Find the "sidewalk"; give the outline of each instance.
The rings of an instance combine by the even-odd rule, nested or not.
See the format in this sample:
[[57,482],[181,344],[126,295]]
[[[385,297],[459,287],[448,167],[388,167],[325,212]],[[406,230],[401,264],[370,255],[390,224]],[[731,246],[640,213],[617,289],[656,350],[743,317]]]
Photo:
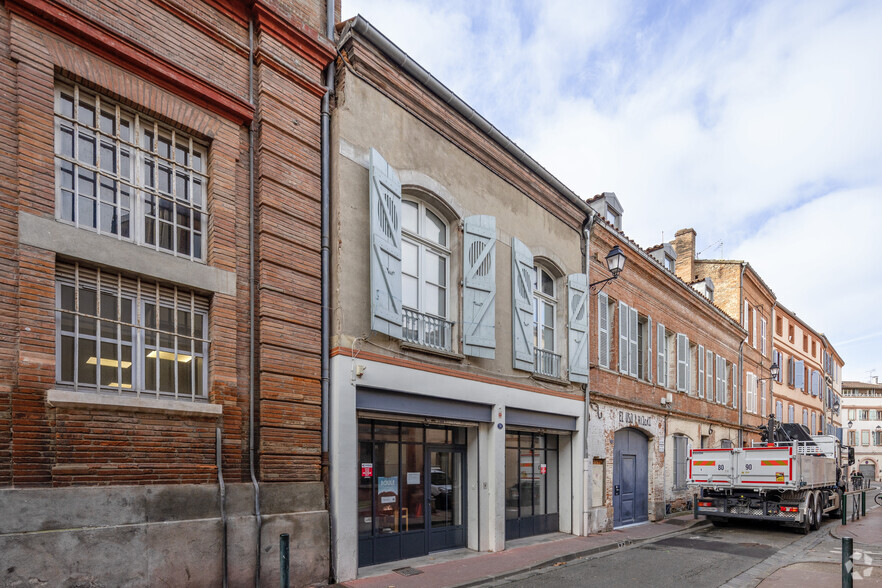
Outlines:
[[[851,537],[854,543],[855,563],[854,583],[864,588],[882,588],[882,557],[876,554],[882,553],[882,507],[877,507],[873,501],[873,493],[868,493],[867,513],[858,520],[852,521],[850,511],[847,525],[837,524],[828,531],[833,538]],[[817,586],[837,586],[841,584],[841,563],[809,562],[798,562],[780,568],[759,583],[758,588],[807,588]]]
[[[339,584],[349,588],[402,588],[447,587],[466,588],[531,570],[649,540],[705,524],[704,517],[694,520],[691,514],[681,516],[609,532],[582,537],[560,534],[554,534],[552,541],[539,538],[509,542],[505,551],[493,553],[480,553],[469,550],[459,550],[360,569],[360,578]],[[412,568],[418,570],[419,575],[407,576],[390,571],[398,568]],[[453,558],[439,563],[437,559],[444,559],[444,553],[448,553]]]

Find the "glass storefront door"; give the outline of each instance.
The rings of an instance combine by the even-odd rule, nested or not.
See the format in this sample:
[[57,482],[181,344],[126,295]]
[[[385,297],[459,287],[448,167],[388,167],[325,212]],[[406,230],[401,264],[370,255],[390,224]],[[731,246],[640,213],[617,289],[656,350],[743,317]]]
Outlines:
[[559,479],[558,456],[558,436],[549,434],[525,432],[507,432],[506,437],[506,458],[505,462],[506,494],[506,540],[557,531],[559,527],[558,502],[558,485]]
[[431,551],[465,546],[465,428],[427,426],[416,424],[359,419],[359,469],[358,500],[359,566],[369,565],[424,555]]

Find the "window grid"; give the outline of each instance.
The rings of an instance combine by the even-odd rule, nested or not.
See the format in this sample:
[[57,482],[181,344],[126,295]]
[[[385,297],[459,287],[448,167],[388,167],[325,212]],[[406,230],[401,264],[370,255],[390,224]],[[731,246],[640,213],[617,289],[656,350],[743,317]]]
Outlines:
[[[124,279],[121,275],[83,268],[76,264],[57,268],[57,305],[56,309],[57,341],[56,379],[61,384],[100,393],[111,392],[139,397],[170,398],[193,401],[205,400],[207,395],[207,347],[210,341],[206,338],[207,302],[193,293],[135,280]],[[107,310],[105,298],[115,307]],[[89,359],[83,357],[91,351]]]
[[207,177],[204,172],[206,148],[191,138],[144,116],[130,111],[96,93],[85,92],[79,86],[59,84],[56,89],[55,135],[57,218],[75,226],[189,259],[200,261],[204,258]]
[[534,266],[534,272],[535,282],[533,286],[534,323],[534,348],[549,352],[553,354],[555,350],[556,293],[556,285],[555,280],[551,273],[539,266]]

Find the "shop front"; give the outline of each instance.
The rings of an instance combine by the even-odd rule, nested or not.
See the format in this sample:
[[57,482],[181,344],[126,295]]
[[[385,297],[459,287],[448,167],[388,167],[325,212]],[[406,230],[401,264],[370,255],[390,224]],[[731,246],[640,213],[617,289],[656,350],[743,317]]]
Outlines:
[[467,501],[466,482],[466,427],[437,425],[358,418],[359,461],[358,466],[358,566],[364,566],[424,555],[431,552],[466,546]]
[[505,463],[505,539],[509,540],[552,532],[559,530],[559,441],[557,435],[538,432],[510,430],[506,434]]

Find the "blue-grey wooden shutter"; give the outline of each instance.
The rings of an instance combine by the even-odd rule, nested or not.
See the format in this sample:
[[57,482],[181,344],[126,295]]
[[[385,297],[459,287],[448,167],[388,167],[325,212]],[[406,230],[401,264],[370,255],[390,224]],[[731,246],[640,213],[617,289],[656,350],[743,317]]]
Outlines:
[[657,355],[656,370],[658,373],[658,383],[663,386],[667,385],[667,370],[665,370],[665,326],[659,322],[658,327],[658,336],[656,339],[656,351]]
[[687,365],[688,339],[685,334],[677,333],[676,338],[676,359],[677,363],[676,380],[676,387],[677,391],[686,392],[686,382],[688,375]]
[[371,243],[370,250],[371,329],[396,338],[402,338],[402,315],[401,298],[402,294],[401,267],[401,185],[397,174],[375,149],[371,148],[369,178]]
[[569,380],[574,382],[587,383],[589,366],[588,357],[588,280],[586,274],[570,274],[567,281],[568,293],[568,350]]
[[602,292],[598,294],[598,361],[601,367],[609,368],[610,364],[610,339],[609,310],[608,295]]
[[629,371],[630,375],[636,378],[639,372],[638,333],[639,328],[638,313],[636,309],[629,307],[628,311],[629,315]]
[[529,248],[521,241],[513,237],[512,242],[512,334],[513,368],[533,372],[534,358],[534,343],[533,286],[534,278],[533,257]]
[[795,387],[801,390],[805,391],[805,386],[804,361],[801,360],[793,362],[794,370],[794,383]]
[[629,374],[629,307],[620,301],[618,307],[619,328],[618,363],[619,371],[624,374]]
[[646,381],[651,382],[653,381],[652,372],[653,374],[653,364],[655,363],[653,360],[654,355],[653,354],[653,322],[651,317],[647,317],[646,339],[647,351],[645,365],[646,363],[646,372],[645,377]]
[[470,356],[491,359],[495,359],[495,308],[496,286],[495,255],[496,231],[495,217],[484,215],[466,217],[463,221],[464,258],[463,269],[463,354]]
[[704,355],[705,353],[703,345],[698,345],[698,355],[697,359],[698,363],[697,369],[698,369],[697,393],[699,398],[704,398],[705,385],[704,381],[705,375],[705,359]]
[[707,401],[714,401],[714,353],[708,349],[705,355],[706,359],[705,364],[706,385],[705,387]]

